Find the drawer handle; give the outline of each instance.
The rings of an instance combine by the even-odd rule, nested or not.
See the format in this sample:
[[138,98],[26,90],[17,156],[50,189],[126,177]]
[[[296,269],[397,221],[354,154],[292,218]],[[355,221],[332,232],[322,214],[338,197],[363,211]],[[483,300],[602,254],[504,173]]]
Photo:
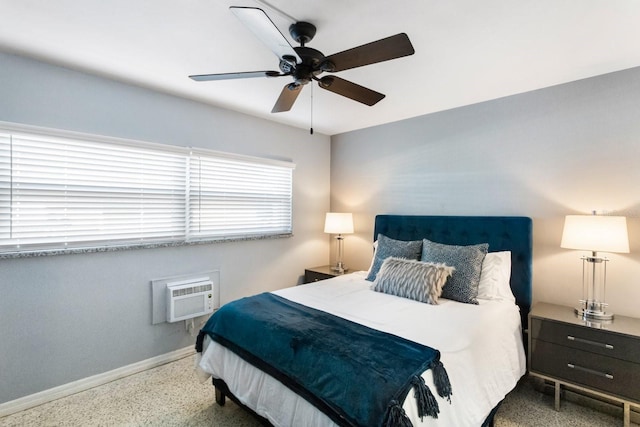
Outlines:
[[569,335],[567,337],[568,341],[569,340],[578,342],[603,348],[613,350],[614,346],[609,344],[593,341],[581,338],[577,338],[573,336]]
[[567,366],[572,369],[574,369],[593,374],[599,376],[604,377],[608,379],[613,380],[614,378],[612,374],[602,372],[588,368],[568,363]]

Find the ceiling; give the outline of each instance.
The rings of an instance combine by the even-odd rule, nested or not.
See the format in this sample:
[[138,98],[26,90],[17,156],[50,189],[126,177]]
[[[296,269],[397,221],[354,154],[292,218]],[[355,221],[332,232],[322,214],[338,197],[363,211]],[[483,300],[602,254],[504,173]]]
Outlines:
[[[237,0],[1,0],[0,50],[30,57],[291,125],[332,135],[533,90],[640,65],[640,1],[631,0],[313,0]],[[291,111],[274,114],[269,113],[289,77],[197,82],[190,80],[187,75],[278,69],[278,59],[228,10],[229,6],[261,6],[294,47],[288,31],[290,17],[317,25],[317,35],[308,45],[328,55],[402,32],[407,33],[416,51],[415,55],[336,73],[341,77],[387,95],[372,108],[319,88],[316,84],[306,86]]]

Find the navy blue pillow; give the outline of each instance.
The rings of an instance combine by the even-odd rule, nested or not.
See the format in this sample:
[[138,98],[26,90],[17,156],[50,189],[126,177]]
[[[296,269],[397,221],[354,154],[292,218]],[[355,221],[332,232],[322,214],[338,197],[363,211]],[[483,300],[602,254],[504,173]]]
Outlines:
[[370,281],[374,281],[379,270],[384,260],[390,257],[402,258],[414,260],[418,260],[421,254],[422,244],[422,240],[414,241],[402,241],[389,238],[381,234],[378,234],[377,247],[372,265],[366,280]]
[[465,303],[478,304],[477,297],[482,264],[488,250],[489,245],[485,243],[467,246],[449,245],[442,244],[423,239],[421,262],[442,263],[455,268],[455,270],[444,286],[442,291],[441,298],[445,298]]

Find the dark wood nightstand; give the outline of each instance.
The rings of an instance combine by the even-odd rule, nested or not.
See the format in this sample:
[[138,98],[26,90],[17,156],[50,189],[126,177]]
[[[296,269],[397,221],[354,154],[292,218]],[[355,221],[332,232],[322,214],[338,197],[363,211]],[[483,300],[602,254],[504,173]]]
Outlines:
[[[310,283],[318,281],[327,279],[341,275],[337,271],[332,270],[332,266],[326,265],[328,266],[322,266],[305,269],[304,283]],[[343,274],[347,273],[342,273]]]
[[625,427],[630,426],[630,405],[636,406],[640,405],[640,319],[616,315],[613,321],[608,323],[585,320],[574,314],[573,308],[539,302],[529,313],[529,373],[533,375],[555,383],[555,409],[560,410],[560,387],[565,385],[622,403],[623,407]]

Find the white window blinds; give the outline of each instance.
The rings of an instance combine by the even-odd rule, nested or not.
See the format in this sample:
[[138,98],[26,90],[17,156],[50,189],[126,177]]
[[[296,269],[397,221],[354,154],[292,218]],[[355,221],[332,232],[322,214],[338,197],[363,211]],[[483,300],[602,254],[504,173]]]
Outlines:
[[11,190],[11,175],[10,138],[9,134],[3,133],[0,132],[0,241],[2,242],[6,241],[10,238],[11,224],[10,220]]
[[292,229],[292,199],[292,169],[284,167],[245,161],[200,153],[193,153],[191,157],[189,203],[189,222],[190,238],[200,238],[212,235],[224,236],[253,235],[257,236],[290,233]]
[[182,242],[290,234],[292,230],[291,214],[292,164],[223,154],[200,150],[195,155],[185,148],[142,143],[120,143],[18,132],[3,132],[0,128],[0,252],[9,252],[121,245],[141,245],[165,242]]

